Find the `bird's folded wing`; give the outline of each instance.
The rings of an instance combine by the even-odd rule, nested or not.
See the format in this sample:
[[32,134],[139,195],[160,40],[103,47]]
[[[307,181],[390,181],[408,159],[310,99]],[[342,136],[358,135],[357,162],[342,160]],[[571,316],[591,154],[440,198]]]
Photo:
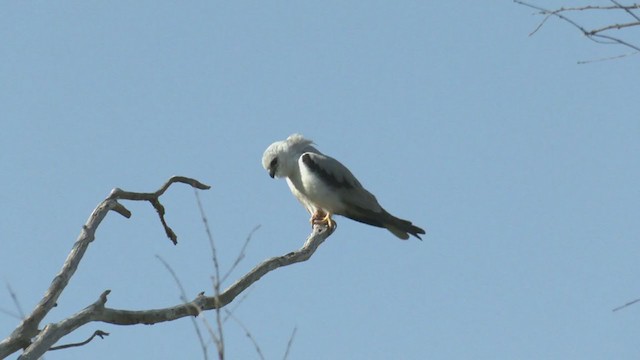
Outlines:
[[327,185],[333,188],[335,192],[339,195],[343,203],[348,206],[354,206],[374,212],[380,212],[381,208],[374,195],[373,195],[364,188],[347,167],[334,158],[320,154],[308,152],[301,155],[302,163],[306,166]]

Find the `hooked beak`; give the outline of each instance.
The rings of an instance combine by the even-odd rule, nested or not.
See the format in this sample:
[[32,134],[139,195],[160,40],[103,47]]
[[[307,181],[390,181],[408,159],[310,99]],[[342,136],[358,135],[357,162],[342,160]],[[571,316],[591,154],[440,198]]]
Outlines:
[[273,179],[275,175],[275,169],[273,168],[271,168],[267,171],[269,172],[269,176]]

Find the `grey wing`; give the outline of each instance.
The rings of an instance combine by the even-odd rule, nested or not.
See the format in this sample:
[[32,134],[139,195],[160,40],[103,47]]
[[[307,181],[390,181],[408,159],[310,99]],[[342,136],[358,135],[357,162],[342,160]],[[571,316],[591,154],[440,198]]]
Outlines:
[[347,168],[337,160],[318,153],[304,153],[300,158],[305,167],[310,171],[337,195],[341,204],[339,211],[334,213],[345,216],[353,220],[374,226],[386,228],[400,239],[407,240],[411,234],[419,239],[419,234],[425,234],[424,230],[414,225],[409,221],[398,218],[390,214],[381,207],[374,195],[367,191]]
[[353,206],[375,212],[380,212],[382,209],[374,195],[364,189],[360,183],[347,167],[334,158],[322,154],[307,152],[301,156],[302,162],[327,185],[333,189],[338,194],[346,206]]

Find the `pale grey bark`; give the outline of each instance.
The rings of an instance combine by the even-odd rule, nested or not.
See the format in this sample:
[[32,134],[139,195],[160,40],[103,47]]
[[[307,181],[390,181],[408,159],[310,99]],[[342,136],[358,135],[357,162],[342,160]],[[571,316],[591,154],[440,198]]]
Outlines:
[[223,307],[230,303],[241,293],[267,273],[281,267],[308,260],[322,243],[334,231],[324,226],[316,225],[302,247],[294,252],[268,259],[258,265],[217,296],[206,296],[203,292],[189,302],[166,308],[135,311],[105,307],[110,290],[104,291],[94,303],[61,321],[48,324],[40,330],[41,323],[52,308],[72,277],[88,246],[95,238],[96,230],[109,211],[113,210],[128,218],[132,214],[118,200],[149,201],[157,211],[167,235],[173,242],[177,244],[177,236],[166,223],[164,217],[164,208],[159,201],[159,197],[174,183],[178,182],[187,184],[198,189],[206,189],[210,187],[193,179],[175,176],[168,180],[158,191],[151,193],[138,193],[125,191],[116,188],[93,211],[72,248],[60,271],[55,277],[42,299],[9,336],[0,342],[0,359],[23,349],[20,360],[38,359],[63,337],[90,322],[101,322],[119,325],[152,324],[179,319],[188,316],[196,316],[204,311]]
[[[636,13],[640,10],[640,4],[636,3],[630,4],[623,4],[615,0],[609,0],[610,5],[599,2],[578,6],[561,7],[553,9],[549,9],[521,0],[512,0],[516,3],[536,10],[538,14],[543,16],[543,20],[539,24],[529,35],[535,34],[550,18],[557,18],[571,25],[577,29],[587,38],[597,43],[606,44],[622,45],[626,47],[634,50],[634,52],[596,60],[580,61],[581,64],[624,57],[631,55],[636,55],[640,53],[640,46],[634,43],[634,40],[626,40],[627,37],[632,39],[632,35],[628,35],[624,30],[635,27],[640,27],[640,14]],[[620,20],[619,14],[625,14],[626,20]],[[598,19],[597,26],[593,19]],[[587,13],[593,14],[587,18]],[[580,17],[581,13],[585,15]],[[602,25],[603,21],[606,25]]]

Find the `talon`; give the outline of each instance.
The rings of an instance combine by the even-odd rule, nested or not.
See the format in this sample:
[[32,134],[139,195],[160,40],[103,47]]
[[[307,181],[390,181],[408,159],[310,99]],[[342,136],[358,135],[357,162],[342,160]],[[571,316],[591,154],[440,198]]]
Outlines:
[[318,209],[313,213],[311,218],[309,220],[312,226],[320,222],[322,222],[326,215],[323,211]]
[[335,221],[331,218],[331,214],[327,212],[325,212],[321,210],[316,210],[310,220],[313,228],[313,225],[326,225],[329,229],[333,229],[335,226]]
[[323,222],[325,222],[329,228],[329,229],[333,229],[335,227],[335,223],[331,217],[331,214],[329,213],[328,212],[323,220]]

